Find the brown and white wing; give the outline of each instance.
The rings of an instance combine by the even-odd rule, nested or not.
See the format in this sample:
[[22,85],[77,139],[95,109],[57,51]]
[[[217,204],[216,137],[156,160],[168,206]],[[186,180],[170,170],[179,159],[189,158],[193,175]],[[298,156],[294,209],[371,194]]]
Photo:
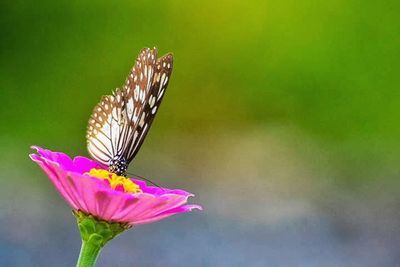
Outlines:
[[125,115],[125,107],[124,92],[118,89],[111,95],[103,96],[100,102],[95,107],[89,121],[87,132],[87,147],[90,154],[93,158],[103,164],[108,165],[110,160],[120,157],[123,153],[124,145],[123,136],[125,136],[128,129]]
[[157,50],[155,49],[144,48],[140,53],[125,83],[124,90],[126,110],[125,112],[128,131],[124,137],[125,142],[123,155],[128,164],[133,159],[129,157],[133,150],[134,145],[138,139],[141,133],[140,124],[140,120],[146,105],[152,86],[153,77],[156,69],[157,55]]
[[113,95],[109,96],[103,96],[100,102],[95,108],[89,122],[87,133],[87,145],[90,155],[96,160],[104,164],[108,165],[111,160],[125,159],[128,164],[134,158],[143,142],[160,104],[166,88],[168,84],[172,69],[173,58],[172,54],[168,54],[157,60],[157,49],[144,48],[141,52],[136,60],[135,64],[128,77],[122,90],[117,89]]
[[[139,150],[145,138],[157,112],[169,81],[173,66],[173,54],[167,54],[159,59],[152,70],[153,74],[146,88],[146,92],[138,98],[142,97],[140,102],[141,106],[141,110],[135,124],[134,135],[132,139],[128,150],[127,151],[126,158],[128,163],[133,159]],[[127,96],[130,95],[128,90]]]

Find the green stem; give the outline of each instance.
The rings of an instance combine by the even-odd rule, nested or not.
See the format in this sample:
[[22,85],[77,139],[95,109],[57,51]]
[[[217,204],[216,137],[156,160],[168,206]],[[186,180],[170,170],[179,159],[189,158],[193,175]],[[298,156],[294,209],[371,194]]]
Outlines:
[[76,266],[79,267],[93,267],[95,264],[98,256],[101,250],[101,247],[96,244],[89,242],[82,241],[82,244],[80,253],[78,261]]
[[109,241],[119,234],[126,230],[130,228],[131,226],[125,223],[112,222],[108,222],[95,217],[89,214],[84,213],[80,211],[73,211],[74,216],[76,217],[78,226],[82,240],[82,244],[78,262],[76,266],[79,267],[93,267],[101,250],[106,244]]

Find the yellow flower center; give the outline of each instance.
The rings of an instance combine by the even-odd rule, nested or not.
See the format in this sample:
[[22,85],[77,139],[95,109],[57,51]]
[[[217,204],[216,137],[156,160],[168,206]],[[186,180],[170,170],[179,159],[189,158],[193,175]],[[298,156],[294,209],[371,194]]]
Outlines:
[[128,178],[121,176],[116,175],[116,174],[103,169],[98,169],[92,168],[89,172],[85,173],[85,174],[98,178],[102,180],[106,180],[109,182],[110,186],[112,189],[116,189],[117,186],[122,186],[124,190],[124,192],[131,193],[142,193],[142,191],[138,185]]

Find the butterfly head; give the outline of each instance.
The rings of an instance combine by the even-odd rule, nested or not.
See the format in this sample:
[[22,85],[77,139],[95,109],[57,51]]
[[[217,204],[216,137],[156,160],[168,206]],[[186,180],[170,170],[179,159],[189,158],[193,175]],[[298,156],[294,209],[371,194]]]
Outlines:
[[127,167],[128,167],[127,161],[123,158],[118,158],[120,159],[114,159],[110,160],[109,167],[109,171],[119,176],[126,176]]

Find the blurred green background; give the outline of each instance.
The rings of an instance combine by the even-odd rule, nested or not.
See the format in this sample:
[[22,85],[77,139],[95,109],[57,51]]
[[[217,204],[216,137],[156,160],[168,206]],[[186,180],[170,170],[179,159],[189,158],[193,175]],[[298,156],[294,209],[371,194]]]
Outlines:
[[0,266],[73,266],[78,254],[80,242],[73,216],[43,173],[28,157],[30,145],[34,144],[72,155],[86,155],[85,132],[89,115],[101,96],[122,85],[141,48],[157,46],[160,54],[174,52],[174,72],[160,111],[140,152],[130,167],[130,171],[147,177],[164,186],[181,187],[197,194],[192,202],[202,204],[205,211],[177,216],[161,222],[137,228],[111,242],[99,259],[98,266],[396,266],[400,261],[400,167],[400,92],[400,51],[400,2],[396,1],[283,1],[90,1],[3,1],[0,5],[0,113],[2,120],[0,124]]

